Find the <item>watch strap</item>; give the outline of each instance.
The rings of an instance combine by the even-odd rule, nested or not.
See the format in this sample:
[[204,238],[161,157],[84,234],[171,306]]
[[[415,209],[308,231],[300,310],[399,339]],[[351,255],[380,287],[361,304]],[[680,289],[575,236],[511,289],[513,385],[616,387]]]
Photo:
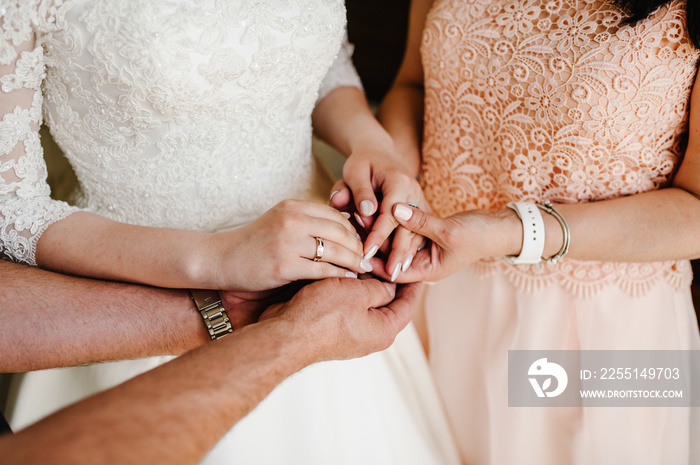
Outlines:
[[234,331],[230,320],[223,305],[222,300],[217,290],[207,290],[191,289],[190,295],[194,302],[204,321],[205,325],[212,340],[218,339]]
[[508,203],[506,206],[514,211],[522,221],[523,236],[522,247],[519,256],[504,256],[509,263],[517,265],[536,264],[541,262],[545,244],[545,231],[543,218],[537,205],[533,202],[518,201]]

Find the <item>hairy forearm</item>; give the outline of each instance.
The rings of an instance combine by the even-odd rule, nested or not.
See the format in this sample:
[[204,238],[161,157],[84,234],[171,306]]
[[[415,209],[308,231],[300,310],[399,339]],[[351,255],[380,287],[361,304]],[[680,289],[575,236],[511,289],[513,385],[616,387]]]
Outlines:
[[276,319],[248,326],[221,340],[202,347],[110,390],[103,392],[65,409],[14,435],[0,438],[0,454],[5,464],[68,463],[72,465],[102,463],[123,464],[140,463],[175,465],[196,464],[229,428],[247,413],[282,380],[311,361],[302,339],[287,320]]
[[155,355],[177,355],[205,343],[209,338],[191,300],[185,291],[164,289],[71,277],[0,260],[0,354],[0,372],[18,372],[112,360],[129,359]]

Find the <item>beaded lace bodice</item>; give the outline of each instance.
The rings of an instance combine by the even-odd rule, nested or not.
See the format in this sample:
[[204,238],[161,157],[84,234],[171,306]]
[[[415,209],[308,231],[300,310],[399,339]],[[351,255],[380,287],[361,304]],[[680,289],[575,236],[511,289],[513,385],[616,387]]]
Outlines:
[[[688,103],[700,53],[691,47],[685,32],[685,2],[673,1],[636,24],[626,25],[618,7],[601,0],[437,0],[428,16],[421,49],[425,75],[426,115],[422,181],[428,200],[441,217],[476,208],[502,208],[508,201],[549,199],[561,202],[588,202],[644,192],[666,186],[681,161],[688,118]],[[589,296],[606,285],[616,285],[629,294],[639,295],[662,278],[677,286],[688,284],[690,277],[688,262],[642,263],[608,263],[561,260],[557,265],[513,266],[500,259],[474,265],[482,273],[504,272],[521,290],[534,291],[558,281],[576,295]]]
[[0,115],[0,256],[33,264],[36,242],[47,226],[75,210],[50,198],[38,132],[43,110],[49,129],[75,170],[82,188],[76,203],[82,208],[119,221],[152,226],[214,231],[250,222],[283,198],[307,198],[318,177],[311,154],[311,113],[318,99],[339,85],[361,86],[350,61],[351,47],[344,45],[345,11],[342,0],[169,0],[154,2],[135,0],[0,0]]

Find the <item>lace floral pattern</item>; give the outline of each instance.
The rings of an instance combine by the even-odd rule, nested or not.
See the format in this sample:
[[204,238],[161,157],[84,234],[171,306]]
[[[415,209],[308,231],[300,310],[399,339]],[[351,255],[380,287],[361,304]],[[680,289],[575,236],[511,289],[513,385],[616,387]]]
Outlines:
[[1,26],[0,55],[2,100],[0,104],[0,255],[34,265],[35,245],[44,229],[76,209],[50,199],[38,133],[42,104],[47,126],[77,173],[81,188],[76,205],[117,221],[153,226],[213,231],[229,228],[251,221],[284,198],[309,198],[317,176],[311,155],[311,113],[317,101],[337,86],[361,86],[350,60],[351,46],[344,44],[345,10],[342,0],[170,0],[152,3],[138,0],[47,0],[0,1]]
[[[425,193],[437,213],[444,216],[475,208],[501,209],[508,201],[549,199],[560,202],[588,202],[644,192],[666,186],[682,159],[688,118],[688,102],[700,53],[689,44],[685,30],[685,2],[673,1],[634,25],[624,24],[621,11],[609,2],[596,0],[531,0],[494,2],[437,0],[427,18],[421,50],[425,70],[426,118],[422,179]],[[564,259],[556,265],[514,267],[501,260],[482,262],[475,267],[483,273],[504,272],[521,290],[534,291],[557,281],[578,296],[590,296],[607,284],[617,286],[630,295],[640,295],[660,279],[679,287],[689,284],[691,273],[687,262],[637,263],[582,262]]]

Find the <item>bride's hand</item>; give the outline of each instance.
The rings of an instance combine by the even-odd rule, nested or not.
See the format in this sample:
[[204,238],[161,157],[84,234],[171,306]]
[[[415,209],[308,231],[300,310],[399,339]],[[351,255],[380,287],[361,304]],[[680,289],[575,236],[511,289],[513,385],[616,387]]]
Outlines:
[[395,230],[385,266],[385,272],[393,282],[401,271],[408,269],[419,247],[423,241],[423,237],[399,226],[391,211],[392,206],[398,202],[408,202],[416,205],[424,211],[430,211],[419,184],[403,165],[399,155],[376,149],[365,149],[352,153],[345,163],[343,171],[343,180],[337,182],[333,189],[334,193],[331,198],[331,206],[347,211],[351,210],[360,227],[365,228],[368,232],[362,251],[371,259]]
[[[238,229],[211,235],[204,246],[208,249],[201,270],[205,277],[198,282],[207,282],[210,288],[245,291],[272,289],[300,279],[320,279],[332,277],[354,277],[361,272],[361,261],[362,245],[353,226],[340,212],[328,206],[299,200],[285,200],[271,209],[255,221]],[[323,253],[319,261],[314,261],[317,251],[317,236],[323,241]]]

